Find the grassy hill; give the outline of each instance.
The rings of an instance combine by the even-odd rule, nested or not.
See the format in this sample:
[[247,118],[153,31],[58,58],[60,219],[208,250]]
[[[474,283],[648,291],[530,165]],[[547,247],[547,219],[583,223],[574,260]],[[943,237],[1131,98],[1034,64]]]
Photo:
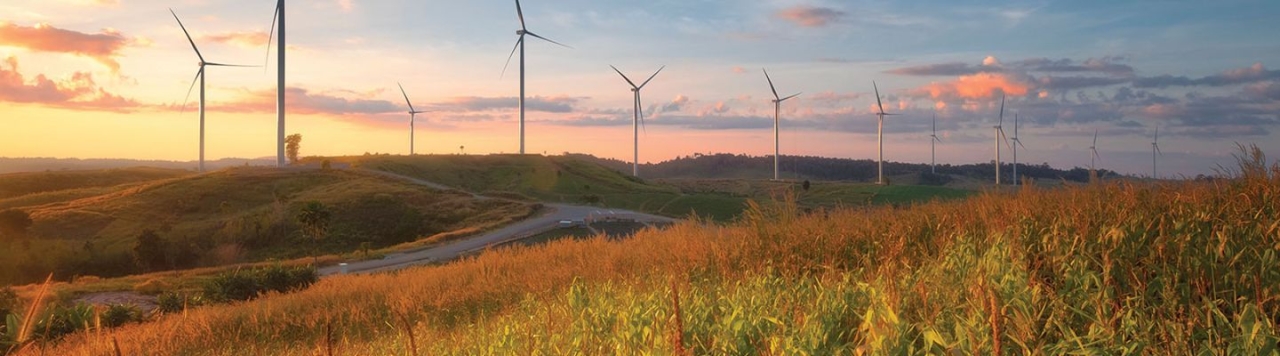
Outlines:
[[[447,155],[395,156],[372,155],[331,158],[335,162],[347,163],[360,168],[384,171],[438,183],[478,193],[503,197],[525,197],[538,200],[579,204],[596,204],[607,207],[628,209],[669,216],[682,217],[695,214],[721,221],[737,218],[745,208],[748,200],[768,200],[785,194],[797,194],[802,207],[811,208],[845,205],[921,202],[936,198],[951,198],[967,196],[972,192],[938,187],[902,186],[883,187],[865,184],[833,182],[815,184],[812,192],[802,191],[799,183],[741,179],[673,179],[643,180],[603,166],[595,160],[581,156],[498,155],[478,156]],[[313,164],[321,158],[312,158]]]
[[193,174],[189,171],[142,167],[101,170],[63,171],[0,174],[0,209],[24,206],[37,205],[43,202],[67,200],[77,197],[85,197],[105,193],[122,186],[158,180],[187,176]]
[[1280,339],[1280,169],[1258,159],[1242,164],[1241,177],[1210,182],[1112,183],[1075,187],[988,192],[965,200],[935,202],[903,208],[854,208],[805,215],[795,204],[767,203],[747,211],[743,220],[726,226],[684,222],[664,231],[646,230],[629,240],[566,240],[535,247],[496,250],[456,263],[379,275],[331,277],[299,293],[269,296],[255,302],[197,309],[162,317],[150,323],[78,334],[56,343],[35,345],[21,354],[93,355],[144,352],[155,355],[311,354],[368,355],[435,354],[661,354],[682,355],[737,354],[890,355],[915,354],[1274,354]]
[[[40,195],[40,205],[12,203],[30,214],[33,222],[24,238],[2,240],[4,262],[0,262],[0,284],[36,280],[51,271],[60,279],[79,274],[110,276],[140,272],[130,257],[138,236],[145,230],[154,230],[163,240],[167,268],[182,268],[305,256],[315,251],[322,253],[348,252],[363,247],[378,248],[456,230],[484,228],[527,216],[533,208],[528,204],[499,200],[477,200],[467,193],[437,190],[391,178],[356,171],[258,168],[231,168],[210,173],[155,180],[111,189],[83,188],[70,189],[71,193],[54,190],[14,197],[6,201],[22,200],[31,195]],[[301,234],[295,217],[304,203],[313,201],[326,205],[332,214],[327,234],[318,245]]]

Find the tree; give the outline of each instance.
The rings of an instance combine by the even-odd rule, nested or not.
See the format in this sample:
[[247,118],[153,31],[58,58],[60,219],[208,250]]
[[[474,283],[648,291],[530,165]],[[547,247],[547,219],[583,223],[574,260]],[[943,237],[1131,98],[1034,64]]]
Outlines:
[[166,248],[166,243],[154,230],[146,229],[137,237],[133,250],[135,261],[139,267],[149,271],[163,270],[167,267]]
[[811,186],[811,182],[808,180],[804,180],[802,184],[802,187],[804,191],[808,191],[809,190]]
[[20,236],[25,234],[27,229],[33,224],[29,214],[23,210],[12,209],[0,212],[0,234],[5,235]]
[[315,243],[313,246],[313,263],[318,263],[318,256],[316,256],[320,242],[328,228],[328,223],[331,215],[327,208],[321,203],[316,201],[312,201],[307,203],[297,215],[297,220],[302,226],[302,231],[306,237],[313,239]]
[[300,144],[302,140],[301,134],[293,134],[286,137],[286,155],[291,164],[297,164],[299,159]]

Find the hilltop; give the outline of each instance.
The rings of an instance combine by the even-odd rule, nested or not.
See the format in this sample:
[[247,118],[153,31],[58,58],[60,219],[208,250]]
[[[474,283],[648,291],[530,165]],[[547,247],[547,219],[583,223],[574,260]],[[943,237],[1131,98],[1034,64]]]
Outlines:
[[[49,184],[50,189],[0,200],[0,207],[25,211],[33,221],[22,238],[2,238],[4,262],[0,264],[0,283],[33,282],[52,270],[60,280],[84,273],[104,277],[130,274],[154,269],[183,268],[306,256],[312,253],[344,253],[359,249],[380,248],[445,233],[481,229],[517,220],[533,213],[533,205],[505,200],[480,200],[464,192],[438,190],[405,181],[359,171],[304,169],[246,168],[228,168],[204,174],[181,174],[168,178],[163,173],[151,180],[108,185],[124,174],[119,171],[61,172],[0,175],[0,182],[39,180],[43,177],[73,176],[85,182],[108,182],[97,188],[79,188]],[[306,201],[326,205],[332,216],[326,236],[317,244],[301,234],[295,217]],[[134,262],[132,254],[139,236],[149,229],[163,241],[164,262],[145,269]],[[151,172],[146,168],[126,172]]]

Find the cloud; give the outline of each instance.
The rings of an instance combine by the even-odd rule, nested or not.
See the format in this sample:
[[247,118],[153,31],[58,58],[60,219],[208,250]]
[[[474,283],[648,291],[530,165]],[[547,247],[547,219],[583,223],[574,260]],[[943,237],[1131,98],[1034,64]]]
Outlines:
[[1185,76],[1176,76],[1167,75],[1139,78],[1134,81],[1134,86],[1141,88],[1163,88],[1175,86],[1208,86],[1217,87],[1233,85],[1255,83],[1264,81],[1280,79],[1280,71],[1268,70],[1259,62],[1249,67],[1233,69],[1217,74],[1200,78],[1189,78]]
[[[404,108],[390,101],[340,97],[321,93],[315,93],[303,88],[293,87],[288,87],[285,92],[289,112],[299,114],[323,114],[340,116],[347,115],[372,115],[408,111]],[[273,113],[276,109],[276,93],[274,89],[261,89],[263,90],[246,91],[236,100],[210,104],[210,110],[248,113]]]
[[[485,111],[515,109],[519,107],[518,97],[457,97],[447,101],[433,104],[438,110],[467,111]],[[551,97],[535,96],[526,98],[525,104],[526,110],[556,113],[568,113],[574,110],[573,106],[578,102],[578,98],[563,96]]]
[[962,99],[990,99],[995,98],[1002,94],[1016,96],[1023,96],[1029,92],[1030,84],[1021,81],[1008,75],[996,73],[979,73],[970,75],[963,75],[952,81],[930,83],[920,88],[909,91],[909,95],[918,96],[926,96],[935,100]]
[[91,58],[110,68],[114,72],[119,72],[119,63],[114,59],[129,41],[118,32],[111,30],[105,30],[99,34],[91,34],[56,28],[47,24],[40,24],[30,27],[9,23],[0,22],[0,45],[7,45],[37,51],[74,54]]
[[736,74],[744,74],[748,72],[749,71],[745,68],[740,66],[735,66],[731,68],[731,71]]
[[1125,59],[1122,57],[1109,57],[1099,58],[1089,58],[1079,64],[1070,59],[1064,59],[1052,60],[1045,58],[1035,58],[1019,61],[1016,66],[1028,71],[1051,73],[1084,72],[1093,72],[1106,74],[1119,77],[1128,77],[1134,75],[1134,68],[1128,65],[1116,63]]
[[964,63],[957,62],[947,63],[933,64],[900,68],[886,71],[885,73],[901,75],[918,76],[952,76],[971,75],[980,73],[993,71],[992,69],[969,65]]
[[661,113],[676,112],[680,111],[684,105],[688,104],[690,100],[687,96],[681,95],[677,95],[671,102],[664,104],[661,108],[657,113]]
[[75,72],[68,78],[61,80],[53,80],[41,74],[28,81],[18,70],[18,60],[9,56],[4,62],[5,66],[0,66],[0,101],[10,102],[39,104],[51,107],[79,110],[103,110],[119,112],[133,112],[143,106],[136,102],[108,92],[97,85],[90,73]]
[[353,0],[337,0],[337,3],[340,9],[341,9],[345,12],[351,12],[354,8]]
[[817,7],[802,5],[792,7],[783,9],[774,14],[777,17],[792,22],[800,26],[814,28],[827,26],[832,23],[839,21],[845,17],[846,13],[842,11],[825,7]]
[[218,43],[228,44],[246,48],[264,48],[269,40],[269,34],[264,31],[247,31],[243,32],[226,32],[217,34],[201,36],[200,39],[203,41],[210,41]]
[[843,103],[859,99],[862,95],[858,93],[839,93],[832,91],[825,91],[809,96],[808,100],[818,103],[829,105],[839,105]]

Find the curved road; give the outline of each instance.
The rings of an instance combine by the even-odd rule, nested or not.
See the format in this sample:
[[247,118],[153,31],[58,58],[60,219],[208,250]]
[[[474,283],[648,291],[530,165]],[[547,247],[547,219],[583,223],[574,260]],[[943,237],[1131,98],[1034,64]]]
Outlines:
[[[545,211],[538,215],[492,231],[419,250],[396,253],[388,255],[382,259],[351,262],[347,264],[347,273],[366,273],[396,270],[415,265],[451,260],[463,254],[505,242],[524,238],[557,228],[560,220],[583,221],[605,217],[630,220],[645,223],[672,223],[677,219],[624,210],[550,203],[544,203]],[[430,182],[383,171],[361,170],[392,178],[404,180],[442,190],[455,190],[457,189]],[[319,274],[323,276],[341,273],[341,266],[330,266],[319,269]],[[474,194],[469,193],[480,199],[494,199]]]

